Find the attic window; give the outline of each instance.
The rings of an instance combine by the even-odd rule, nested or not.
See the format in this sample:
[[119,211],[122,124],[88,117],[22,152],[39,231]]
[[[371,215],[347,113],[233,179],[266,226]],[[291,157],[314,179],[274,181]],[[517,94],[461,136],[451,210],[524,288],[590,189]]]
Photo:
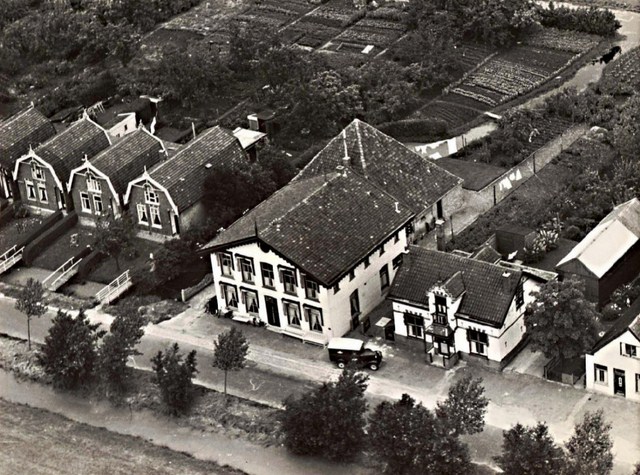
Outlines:
[[159,200],[158,195],[155,191],[151,186],[147,184],[144,188],[145,200],[146,203],[151,204],[159,204]]
[[44,172],[42,168],[37,163],[33,162],[31,165],[31,170],[33,179],[43,180],[45,179]]
[[101,187],[100,183],[93,175],[89,174],[88,174],[86,179],[87,183],[87,188],[89,192],[96,193],[101,193]]

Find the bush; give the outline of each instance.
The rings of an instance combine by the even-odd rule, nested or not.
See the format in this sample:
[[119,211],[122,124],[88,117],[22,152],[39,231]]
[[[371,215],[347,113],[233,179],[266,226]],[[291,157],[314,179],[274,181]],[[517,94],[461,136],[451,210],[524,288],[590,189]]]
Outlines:
[[548,27],[553,27],[561,29],[579,31],[604,36],[613,36],[621,26],[621,24],[610,10],[593,7],[585,8],[577,8],[557,7],[551,2],[548,9],[541,9],[541,25]]
[[39,361],[46,373],[52,377],[54,386],[69,389],[76,388],[91,381],[94,374],[94,368],[97,358],[97,342],[104,335],[104,331],[98,331],[99,324],[91,324],[82,309],[75,318],[67,312],[59,310],[45,339],[45,343],[38,356]]
[[186,359],[179,351],[179,345],[175,343],[164,351],[160,351],[151,360],[153,369],[155,373],[155,381],[160,390],[162,399],[168,412],[173,415],[178,415],[188,411],[193,400],[194,393],[192,379],[197,372],[196,365],[196,351],[194,350],[187,354]]

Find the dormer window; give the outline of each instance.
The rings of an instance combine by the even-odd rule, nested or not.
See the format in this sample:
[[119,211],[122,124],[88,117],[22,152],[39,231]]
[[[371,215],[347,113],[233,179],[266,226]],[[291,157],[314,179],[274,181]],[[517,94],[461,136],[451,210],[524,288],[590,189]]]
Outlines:
[[446,297],[437,295],[435,295],[435,315],[434,322],[443,325],[447,324],[447,304]]
[[87,188],[89,192],[96,193],[101,193],[101,185],[99,181],[93,176],[91,175],[87,175]]
[[145,202],[148,204],[159,204],[159,198],[157,193],[153,188],[153,187],[147,184],[144,188]]
[[31,173],[33,178],[39,180],[45,180],[44,171],[42,167],[40,167],[37,163],[33,162],[32,161],[31,168]]

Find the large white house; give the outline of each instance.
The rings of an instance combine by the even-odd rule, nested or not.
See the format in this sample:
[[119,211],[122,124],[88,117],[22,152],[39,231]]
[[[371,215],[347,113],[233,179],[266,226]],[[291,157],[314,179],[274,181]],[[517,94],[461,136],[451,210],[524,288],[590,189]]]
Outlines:
[[205,246],[211,253],[213,276],[221,309],[232,312],[237,320],[258,319],[267,324],[269,328],[308,341],[325,344],[329,338],[342,336],[360,324],[364,316],[385,298],[407,245],[407,226],[414,217],[412,212],[381,188],[346,169],[290,183],[242,217]]
[[587,354],[585,359],[586,369],[586,387],[590,390],[610,395],[615,395],[636,401],[640,401],[640,299],[637,299],[596,344],[591,352]]
[[507,267],[498,263],[483,261],[481,255],[470,257],[411,246],[399,270],[389,295],[392,302],[396,341],[424,348],[427,362],[448,368],[454,365],[460,357],[501,368],[514,356],[526,332],[523,315],[527,305],[533,299],[531,293],[539,288],[542,278],[514,265]]

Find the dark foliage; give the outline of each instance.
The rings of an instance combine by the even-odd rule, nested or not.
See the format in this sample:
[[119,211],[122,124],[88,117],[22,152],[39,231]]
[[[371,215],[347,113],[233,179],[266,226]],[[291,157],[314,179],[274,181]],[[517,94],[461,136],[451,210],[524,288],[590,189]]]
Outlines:
[[155,372],[155,381],[159,388],[163,402],[168,413],[175,415],[186,413],[189,409],[193,400],[194,394],[192,379],[197,372],[196,365],[196,351],[194,350],[187,354],[185,359],[183,354],[179,353],[179,345],[175,343],[164,351],[160,351],[151,359],[153,371]]
[[364,433],[366,404],[364,393],[366,389],[368,377],[347,368],[341,375],[337,382],[324,383],[321,387],[307,393],[297,400],[290,396],[284,402],[285,408],[282,415],[282,432],[284,436],[284,445],[294,454],[322,456],[332,460],[349,461],[359,454],[364,445],[365,437]]
[[220,334],[214,344],[214,358],[212,364],[214,368],[218,368],[224,372],[224,393],[226,398],[227,392],[227,377],[229,371],[237,371],[244,368],[247,354],[249,349],[249,345],[243,333],[233,326],[231,329]]
[[596,7],[582,8],[559,7],[550,2],[548,9],[540,9],[540,21],[542,25],[562,29],[579,31],[587,33],[605,36],[613,36],[621,26],[620,22],[616,19],[614,14],[610,10],[604,9],[600,9]]
[[31,319],[34,317],[39,317],[45,314],[48,309],[44,303],[44,289],[40,281],[30,278],[29,278],[24,286],[21,290],[15,303],[15,308],[26,315],[27,319],[28,339],[28,348],[31,349],[30,328]]
[[482,379],[467,375],[449,387],[447,400],[439,402],[436,408],[436,414],[439,420],[444,422],[444,426],[452,436],[480,433],[483,429],[485,424],[484,419],[488,404],[488,400],[484,395],[485,390],[482,384]]
[[548,432],[548,427],[542,422],[533,427],[527,427],[518,423],[509,430],[503,432],[502,454],[494,459],[506,475],[545,475],[553,473],[561,473],[564,463],[564,459],[562,449],[556,445]]
[[97,360],[97,342],[104,335],[104,331],[98,331],[99,324],[91,324],[83,309],[75,318],[67,312],[60,310],[53,319],[51,327],[48,334],[45,338],[45,342],[38,355],[38,359],[47,374],[51,376],[55,386],[67,389],[73,389],[92,381]]

